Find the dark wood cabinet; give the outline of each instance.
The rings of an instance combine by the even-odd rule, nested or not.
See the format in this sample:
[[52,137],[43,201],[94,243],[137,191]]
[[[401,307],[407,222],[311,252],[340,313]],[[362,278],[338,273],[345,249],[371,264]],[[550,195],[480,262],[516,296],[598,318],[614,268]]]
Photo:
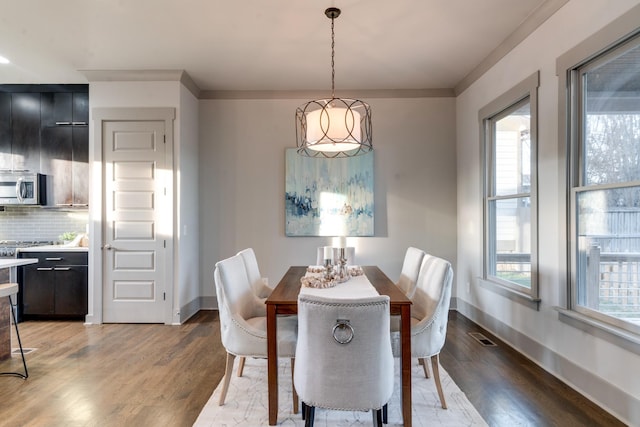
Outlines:
[[11,146],[12,148],[11,113],[11,93],[0,92],[0,170],[10,170],[12,167],[12,153]]
[[42,118],[41,139],[41,173],[51,176],[52,182],[48,196],[51,205],[62,207],[67,206],[84,207],[88,206],[88,93],[78,92],[54,92],[42,94],[41,113]]
[[23,252],[18,255],[22,258],[38,258],[38,263],[20,267],[18,276],[20,288],[18,304],[21,320],[38,319],[75,318],[82,318],[87,314],[88,284],[88,254],[84,252]]
[[40,168],[40,93],[11,93],[11,111],[12,147],[13,169],[37,172]]
[[47,205],[61,207],[87,207],[89,198],[88,178],[89,174],[89,101],[87,85],[0,85],[0,169],[28,170],[48,175],[50,181]]

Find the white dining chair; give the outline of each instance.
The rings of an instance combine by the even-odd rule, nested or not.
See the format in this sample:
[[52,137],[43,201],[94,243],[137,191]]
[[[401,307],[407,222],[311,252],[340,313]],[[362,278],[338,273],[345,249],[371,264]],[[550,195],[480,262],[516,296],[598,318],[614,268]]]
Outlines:
[[[220,318],[221,339],[227,353],[226,363],[222,389],[219,400],[219,405],[223,405],[225,400],[232,374],[233,364],[235,356],[246,357],[267,358],[267,345],[266,312],[265,305],[255,294],[248,277],[242,256],[236,255],[216,263],[214,278]],[[290,358],[293,372],[297,330],[297,318],[293,316],[284,316],[277,321],[278,356]],[[294,391],[293,395],[294,413],[297,412],[298,404],[297,396]],[[238,375],[242,375],[241,368]]]
[[425,255],[424,251],[414,247],[408,247],[405,254],[399,279],[398,280],[397,285],[408,298],[412,297],[416,287],[416,284],[422,261]]
[[[427,358],[431,360],[434,380],[443,410],[447,408],[439,374],[439,354],[445,343],[451,294],[451,289],[454,275],[450,262],[425,253],[417,280],[417,285],[412,298],[411,317],[411,350],[412,356],[418,359],[424,370],[425,377],[429,378]],[[392,325],[392,340],[394,356],[398,357],[400,353],[399,334],[398,329]]]
[[394,378],[394,364],[389,334],[389,297],[384,295],[358,299],[333,299],[301,294],[298,298],[298,318],[299,324],[294,381],[295,387],[303,406],[304,426],[313,426],[316,407],[338,410],[365,411],[373,410],[374,426],[382,425],[383,409],[392,397]]
[[242,250],[238,253],[243,259],[249,280],[256,295],[261,299],[265,299],[269,296],[273,289],[267,285],[265,278],[263,278],[260,272],[259,265],[254,250],[251,248],[247,248]]

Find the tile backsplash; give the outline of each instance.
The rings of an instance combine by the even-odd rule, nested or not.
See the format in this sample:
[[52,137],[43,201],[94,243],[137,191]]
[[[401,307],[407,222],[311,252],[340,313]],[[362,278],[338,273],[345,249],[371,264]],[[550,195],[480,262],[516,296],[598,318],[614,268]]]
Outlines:
[[19,207],[5,206],[4,211],[0,211],[0,240],[44,241],[49,240],[54,241],[58,241],[61,234],[65,232],[73,232],[82,233],[86,232],[88,221],[88,211],[84,210],[78,210],[68,211],[35,207]]

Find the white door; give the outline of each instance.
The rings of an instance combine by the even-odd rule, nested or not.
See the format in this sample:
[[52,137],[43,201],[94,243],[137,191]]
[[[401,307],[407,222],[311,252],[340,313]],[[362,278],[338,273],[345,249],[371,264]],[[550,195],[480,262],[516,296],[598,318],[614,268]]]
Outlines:
[[171,179],[170,165],[166,165],[165,121],[105,121],[102,126],[103,138],[103,252],[103,321],[109,323],[165,323],[166,286],[169,282],[164,273],[167,231],[171,229],[171,214],[163,208],[166,203],[166,185]]

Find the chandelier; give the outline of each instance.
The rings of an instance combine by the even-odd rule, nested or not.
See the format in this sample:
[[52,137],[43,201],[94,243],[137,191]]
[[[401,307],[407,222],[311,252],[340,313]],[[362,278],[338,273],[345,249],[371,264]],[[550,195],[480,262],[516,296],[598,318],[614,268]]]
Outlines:
[[341,13],[340,9],[333,7],[325,9],[325,15],[331,19],[331,66],[332,72],[331,79],[332,83],[331,98],[313,100],[297,108],[296,115],[297,152],[301,155],[311,157],[337,158],[350,157],[365,154],[373,150],[372,141],[371,109],[368,104],[360,100],[335,97],[335,44],[334,21]]

